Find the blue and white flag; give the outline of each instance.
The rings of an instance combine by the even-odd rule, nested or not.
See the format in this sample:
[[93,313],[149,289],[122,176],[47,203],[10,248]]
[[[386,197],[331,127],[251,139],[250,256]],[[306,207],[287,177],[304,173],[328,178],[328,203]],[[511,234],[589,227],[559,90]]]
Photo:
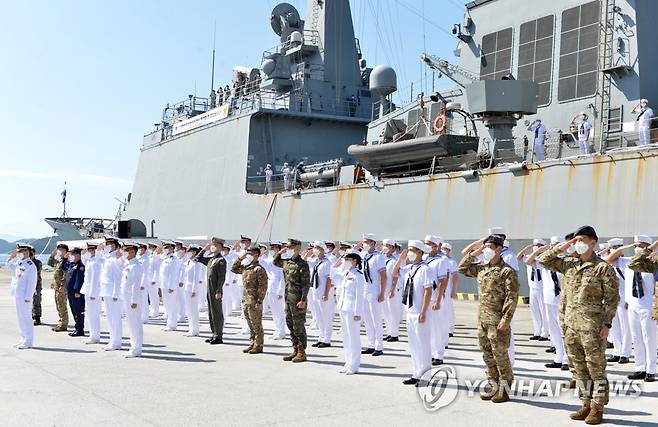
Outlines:
[[[65,203],[66,201],[66,197],[67,191],[65,186],[63,190],[61,193],[60,193],[62,197],[62,203]],[[65,184],[66,186],[66,183]]]

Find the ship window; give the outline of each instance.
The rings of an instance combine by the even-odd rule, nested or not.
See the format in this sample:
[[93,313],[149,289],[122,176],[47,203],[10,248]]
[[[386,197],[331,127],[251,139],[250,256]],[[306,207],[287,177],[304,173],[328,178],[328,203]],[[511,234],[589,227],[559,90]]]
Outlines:
[[482,40],[481,47],[481,56],[480,79],[500,79],[511,71],[512,57],[512,41],[513,35],[512,28],[508,28],[497,32],[485,35]]
[[562,15],[560,61],[560,66],[558,88],[558,101],[564,101],[587,97],[596,94],[597,79],[600,8],[599,1],[595,1],[564,11]]
[[518,78],[521,80],[531,80],[535,82],[539,85],[539,91],[538,106],[546,105],[550,103],[552,68],[553,45],[554,35],[554,15],[550,15],[545,17],[522,24],[520,28],[519,51],[519,59]]

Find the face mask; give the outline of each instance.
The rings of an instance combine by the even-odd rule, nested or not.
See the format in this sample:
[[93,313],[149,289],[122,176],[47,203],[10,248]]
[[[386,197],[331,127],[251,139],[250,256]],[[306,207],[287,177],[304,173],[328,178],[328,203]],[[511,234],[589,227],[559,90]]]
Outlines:
[[533,251],[537,251],[540,247],[541,246],[533,246]]
[[62,254],[60,250],[57,250],[56,252],[56,256],[60,256],[60,258]]
[[635,247],[634,251],[636,255],[641,253],[645,250],[643,248],[639,247]]
[[314,248],[313,251],[314,256],[319,257],[320,255],[320,249],[316,248]]
[[414,262],[417,260],[418,256],[415,252],[411,252],[411,251],[407,253],[407,259],[408,261],[413,263]]
[[183,256],[184,258],[185,252],[182,250],[178,250],[177,253],[178,256],[182,258]]
[[248,255],[241,261],[241,265],[244,266],[246,266],[252,263],[254,259],[252,255]]
[[103,249],[103,254],[105,255],[109,255],[111,252],[111,248],[107,246],[106,245]]
[[127,253],[123,253],[121,258],[124,260],[127,260],[128,256],[128,254]]
[[341,266],[343,272],[348,272],[352,267],[352,263],[350,262],[352,261],[344,260]]
[[60,261],[61,260],[61,256],[60,255],[56,255],[55,258],[56,261]]
[[485,248],[482,253],[484,262],[487,263],[488,263],[492,260],[495,255],[495,250],[494,250],[490,248]]
[[243,250],[247,248],[247,244],[243,242],[241,242],[240,245],[241,249],[243,249]]
[[213,245],[213,246],[210,247],[210,252],[215,253],[217,251],[217,247]]
[[448,251],[442,251],[444,255],[448,257],[450,256],[450,252]]
[[339,252],[338,252],[341,257],[344,256],[346,251],[344,250],[339,250]]
[[589,250],[589,245],[581,241],[574,243],[575,251],[580,255],[581,255],[585,253]]
[[364,244],[363,247],[366,252],[369,252],[371,249],[371,245],[369,244]]
[[390,251],[390,248],[389,248],[385,246],[382,249],[382,253],[385,255],[389,255]]
[[150,255],[154,254],[153,253],[153,250],[149,250],[151,249],[147,250],[147,254]]

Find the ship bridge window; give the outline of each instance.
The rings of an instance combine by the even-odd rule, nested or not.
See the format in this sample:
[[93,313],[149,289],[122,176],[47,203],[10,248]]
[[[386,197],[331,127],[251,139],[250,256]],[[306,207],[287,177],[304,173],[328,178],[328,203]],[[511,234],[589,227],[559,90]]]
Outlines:
[[550,15],[539,19],[527,22],[521,25],[520,29],[518,69],[518,79],[523,80],[531,80],[537,83],[539,87],[539,92],[538,105],[543,106],[550,104],[551,93],[552,67],[554,32],[554,15]]
[[560,61],[558,88],[558,101],[566,101],[591,96],[596,94],[597,80],[600,8],[599,0],[566,10],[562,14]]
[[481,55],[480,80],[491,79],[499,80],[504,76],[511,72],[513,31],[511,27],[494,33],[488,34],[483,37],[481,45]]

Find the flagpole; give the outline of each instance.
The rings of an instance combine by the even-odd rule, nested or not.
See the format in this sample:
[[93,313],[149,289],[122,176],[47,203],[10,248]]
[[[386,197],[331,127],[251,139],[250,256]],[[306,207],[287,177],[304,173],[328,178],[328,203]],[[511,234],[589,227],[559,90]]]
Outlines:
[[67,217],[66,208],[66,180],[64,184],[64,189],[62,193],[63,199],[62,198],[63,208],[63,212],[62,217],[65,218]]

